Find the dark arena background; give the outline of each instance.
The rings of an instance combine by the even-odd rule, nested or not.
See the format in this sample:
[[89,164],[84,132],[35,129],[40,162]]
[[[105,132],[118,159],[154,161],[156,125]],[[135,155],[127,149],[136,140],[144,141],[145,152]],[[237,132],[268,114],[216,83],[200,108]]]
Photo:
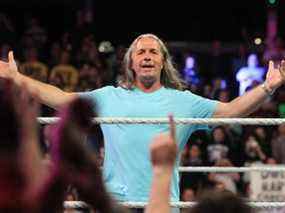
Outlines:
[[[20,153],[10,151],[21,145],[17,144],[11,148],[8,140],[22,141],[18,137],[23,137],[21,122],[33,113],[29,109],[21,117],[16,107],[4,98],[7,90],[4,73],[9,51],[13,51],[16,64],[20,73],[31,78],[57,87],[66,93],[92,91],[110,85],[116,87],[125,74],[122,64],[127,49],[136,38],[142,34],[150,33],[156,35],[166,44],[174,64],[188,91],[204,98],[227,102],[250,92],[265,82],[269,61],[273,61],[276,70],[282,70],[282,60],[285,60],[285,0],[261,0],[219,1],[202,0],[180,1],[139,1],[83,0],[79,1],[63,0],[0,0],[0,81],[2,113],[0,122],[3,140],[1,156],[15,156]],[[249,204],[258,212],[285,212],[285,123],[279,125],[216,125],[209,131],[199,130],[193,133],[180,153],[179,167],[215,167],[246,168],[253,166],[280,168],[280,170],[257,172],[230,171],[226,172],[181,172],[179,176],[180,202],[197,202],[203,191],[210,190],[219,192],[228,191],[248,201],[265,201],[264,207],[253,203]],[[58,130],[51,125],[39,124],[37,146],[33,145],[25,149],[38,149],[38,160],[47,167],[41,178],[34,174],[39,172],[37,164],[8,165],[6,157],[0,157],[0,177],[0,185],[6,184],[0,195],[0,208],[3,212],[13,206],[12,211],[33,206],[27,203],[13,184],[24,186],[30,180],[35,183],[35,188],[48,177],[58,176],[49,195],[58,194],[58,201],[65,201],[65,211],[57,205],[56,196],[43,196],[45,200],[37,200],[39,212],[92,212],[92,209],[99,209],[103,212],[107,205],[114,205],[99,197],[105,192],[104,183],[96,190],[97,185],[90,180],[102,181],[99,168],[104,165],[105,143],[104,134],[99,126],[92,126],[84,145],[76,143],[77,137],[66,137],[75,148],[65,143],[58,152],[62,152],[63,157],[54,156],[51,135]],[[248,118],[260,118],[285,119],[285,89],[284,83],[276,91],[270,90],[266,86],[262,87],[267,94],[271,93]],[[41,103],[38,117],[53,117],[59,115],[53,108]],[[61,176],[61,172],[52,172],[54,160],[69,159],[59,167],[67,173],[71,170],[71,175]],[[88,107],[82,103],[71,105],[70,117],[77,110],[88,114]],[[17,168],[12,180],[5,175],[10,166]],[[14,199],[8,197],[16,191],[21,204],[13,203]],[[99,177],[88,170],[95,164]],[[15,108],[17,112],[9,117],[4,113]],[[86,127],[80,121],[75,126],[82,130]],[[23,99],[19,98],[24,107],[32,106]],[[87,202],[90,206],[89,211],[85,204],[78,201]],[[50,204],[55,206],[52,211],[48,211]],[[33,128],[33,124],[27,122],[27,126]],[[192,212],[184,208],[181,212]],[[79,121],[75,115],[73,122]],[[98,193],[98,196],[91,196],[92,193]],[[14,118],[17,122],[10,125]],[[79,176],[71,177],[79,172]]]

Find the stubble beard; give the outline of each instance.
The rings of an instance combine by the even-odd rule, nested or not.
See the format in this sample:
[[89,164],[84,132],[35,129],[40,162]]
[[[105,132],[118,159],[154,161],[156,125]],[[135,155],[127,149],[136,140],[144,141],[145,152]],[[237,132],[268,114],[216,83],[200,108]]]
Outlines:
[[158,79],[154,76],[139,76],[138,80],[142,83],[143,86],[147,89],[151,88],[157,80]]

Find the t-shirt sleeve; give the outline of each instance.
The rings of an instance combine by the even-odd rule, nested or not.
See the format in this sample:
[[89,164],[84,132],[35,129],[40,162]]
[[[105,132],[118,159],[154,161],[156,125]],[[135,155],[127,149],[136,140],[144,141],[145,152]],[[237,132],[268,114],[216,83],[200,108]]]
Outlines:
[[79,92],[78,94],[80,98],[85,98],[89,100],[93,105],[96,110],[96,111],[100,112],[100,111],[104,105],[104,97],[106,97],[109,90],[109,87],[105,87],[91,91],[85,92]]
[[[218,102],[219,101],[213,100],[196,95],[192,93],[190,93],[191,103],[190,108],[191,106],[191,113],[193,118],[212,118],[213,115],[217,107]],[[202,129],[209,129],[208,125],[204,124],[198,124],[200,125],[195,125],[195,130]]]

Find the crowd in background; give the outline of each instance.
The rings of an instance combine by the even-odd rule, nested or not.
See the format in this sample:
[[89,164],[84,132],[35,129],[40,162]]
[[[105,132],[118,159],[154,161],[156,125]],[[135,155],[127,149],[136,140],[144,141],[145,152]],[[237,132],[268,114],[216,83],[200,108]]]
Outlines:
[[[0,45],[0,59],[7,57],[9,50],[13,49],[21,72],[33,78],[56,86],[66,91],[88,91],[100,88],[106,85],[116,85],[120,81],[121,71],[121,65],[126,49],[125,44],[113,46],[110,42],[96,41],[96,35],[89,32],[81,16],[79,15],[72,31],[65,32],[59,38],[53,39],[49,38],[49,33],[35,16],[28,21],[24,32],[18,39],[11,35],[17,30],[6,14],[0,14],[0,20],[7,29],[1,36]],[[212,44],[211,51],[202,53],[193,49],[188,49],[183,51],[173,50],[173,58],[188,87],[192,92],[211,99],[215,99],[226,102],[259,84],[263,81],[269,59],[277,62],[285,58],[285,49],[283,40],[279,38],[266,44],[262,52],[251,52],[247,44],[243,43],[234,51],[228,52],[222,47],[222,43],[216,40]],[[285,163],[285,125],[275,126],[250,126],[229,125],[216,127],[210,132],[196,132],[190,139],[181,156],[181,166],[248,166],[254,164],[268,164],[272,165]],[[181,177],[181,200],[186,201],[194,201],[197,193],[205,188],[226,189],[230,191],[248,196],[250,179],[246,174],[234,173],[183,173]],[[285,87],[279,90],[262,105],[260,109],[251,115],[251,117],[285,117]],[[94,149],[99,165],[103,163],[104,155],[104,143],[100,130],[96,127],[93,132],[96,137],[90,136],[90,149]],[[49,157],[49,141],[45,137],[49,130],[50,126],[42,126],[41,131],[42,138],[41,143],[43,151]],[[55,111],[42,105],[41,116],[53,116]],[[75,189],[71,188],[65,199],[70,200],[77,200]]]

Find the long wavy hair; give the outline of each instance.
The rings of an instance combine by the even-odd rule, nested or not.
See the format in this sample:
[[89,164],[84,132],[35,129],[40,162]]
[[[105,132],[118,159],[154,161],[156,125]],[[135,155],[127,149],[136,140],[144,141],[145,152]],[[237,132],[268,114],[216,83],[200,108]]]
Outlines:
[[178,70],[174,67],[170,54],[162,40],[157,37],[156,35],[152,34],[143,34],[139,36],[138,36],[132,43],[126,53],[123,60],[123,66],[124,74],[119,82],[119,85],[127,89],[132,89],[134,85],[135,79],[135,74],[131,67],[132,67],[132,53],[138,41],[143,38],[147,37],[155,39],[158,43],[160,47],[160,50],[163,56],[163,67],[161,73],[161,77],[160,81],[162,85],[168,88],[174,88],[172,89],[182,90],[186,88],[184,81],[182,79],[179,74]]

